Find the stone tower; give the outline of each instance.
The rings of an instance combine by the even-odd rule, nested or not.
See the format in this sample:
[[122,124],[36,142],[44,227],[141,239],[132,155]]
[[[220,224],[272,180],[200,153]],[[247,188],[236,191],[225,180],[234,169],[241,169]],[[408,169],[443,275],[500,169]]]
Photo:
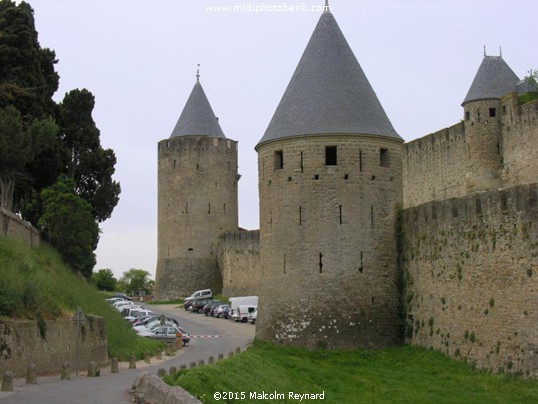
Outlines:
[[324,346],[333,348],[390,346],[398,341],[398,307],[399,303],[396,228],[397,207],[402,203],[402,140],[393,127],[331,12],[326,10],[322,15],[269,125],[257,146],[259,171],[260,221],[260,253],[263,287],[260,293],[259,315],[256,336],[261,339],[311,347]]
[[464,109],[464,118],[468,152],[467,193],[492,189],[502,188],[501,174],[502,170],[502,144],[501,97],[516,90],[519,79],[506,63],[501,56],[484,56],[483,60],[462,105]]
[[156,295],[162,299],[183,297],[198,289],[211,288],[218,291],[222,286],[221,276],[217,265],[217,245],[222,234],[227,231],[234,231],[238,230],[237,163],[237,142],[226,138],[215,116],[197,75],[197,80],[189,98],[169,139],[161,140],[158,145],[158,259],[156,273]]

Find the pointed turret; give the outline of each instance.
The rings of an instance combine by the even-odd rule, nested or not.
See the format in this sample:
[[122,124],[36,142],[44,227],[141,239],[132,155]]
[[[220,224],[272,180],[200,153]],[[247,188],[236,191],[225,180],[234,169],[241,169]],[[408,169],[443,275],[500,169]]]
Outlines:
[[199,80],[199,74],[197,74],[197,80],[183,110],[172,132],[170,138],[181,136],[209,136],[226,138],[214,113],[207,97]]
[[361,67],[340,29],[332,13],[326,8],[317,25],[286,90],[263,137],[258,145],[276,139],[308,135],[331,134],[362,134],[386,136],[401,139],[394,129]]
[[490,99],[498,99],[511,92],[517,91],[517,85],[520,81],[517,76],[503,59],[502,56],[490,56],[484,55],[484,58],[480,66],[468,92],[462,104],[463,107],[467,102]]

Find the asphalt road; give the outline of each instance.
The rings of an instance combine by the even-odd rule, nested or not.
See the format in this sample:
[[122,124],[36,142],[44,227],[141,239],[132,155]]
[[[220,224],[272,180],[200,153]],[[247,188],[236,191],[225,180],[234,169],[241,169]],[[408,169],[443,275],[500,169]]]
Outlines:
[[198,314],[194,314],[172,305],[150,306],[155,311],[177,319],[181,326],[191,334],[191,342],[173,357],[166,357],[162,362],[153,357],[149,365],[142,361],[137,362],[137,369],[128,369],[128,363],[120,363],[120,372],[116,374],[110,373],[110,368],[101,368],[101,377],[88,378],[84,373],[80,372],[78,378],[72,374],[71,380],[61,380],[59,375],[43,377],[38,377],[36,385],[26,385],[24,378],[15,380],[14,392],[0,392],[0,402],[4,404],[17,403],[64,404],[127,403],[132,402],[128,392],[138,375],[144,372],[157,374],[158,369],[163,368],[168,371],[171,366],[178,368],[184,363],[188,368],[192,361],[197,363],[202,358],[206,363],[211,355],[216,359],[221,352],[226,357],[230,351],[234,351],[239,346],[244,351],[253,339],[255,332],[255,326],[251,324],[234,323],[230,320],[218,319]]

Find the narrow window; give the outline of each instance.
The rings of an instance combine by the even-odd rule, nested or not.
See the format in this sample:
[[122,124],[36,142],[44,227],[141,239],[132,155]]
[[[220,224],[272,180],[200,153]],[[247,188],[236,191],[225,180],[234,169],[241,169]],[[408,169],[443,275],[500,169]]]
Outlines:
[[507,111],[506,108],[506,106],[503,106],[502,110],[503,108],[503,115],[505,115]]
[[319,271],[321,275],[323,271],[323,264],[322,260],[323,258],[323,254],[321,253],[319,253]]
[[226,211],[226,204],[223,204],[223,210]]
[[359,151],[359,171],[362,172],[363,170],[363,166],[362,151]]
[[363,252],[360,252],[359,270],[359,272],[363,273]]
[[199,170],[199,164],[197,164],[196,167],[197,170]]
[[344,180],[348,180],[349,179],[349,175],[347,174],[344,175]]
[[211,214],[211,205],[212,204],[208,203],[208,214]]
[[281,151],[275,151],[274,154],[274,170],[278,170],[283,169],[284,164],[283,159],[283,151],[279,150]]
[[303,163],[304,159],[303,152],[301,152],[300,155],[300,166],[301,172],[302,174],[304,170]]
[[231,162],[228,162],[228,171],[232,170],[231,169]]
[[380,166],[383,167],[389,167],[389,153],[388,149],[382,148],[380,150]]
[[342,205],[339,205],[339,223],[341,226],[343,222],[342,217]]
[[325,149],[326,165],[337,165],[337,147],[335,146],[326,146]]
[[185,213],[188,214],[188,203],[186,203],[185,206]]
[[477,111],[477,115],[478,119],[477,119],[479,123],[480,121],[480,116],[481,118],[480,114],[480,110],[478,108]]
[[466,111],[465,114],[465,119],[468,121],[470,118],[470,111]]
[[299,207],[299,225],[302,226],[302,207]]
[[315,175],[314,176],[314,180],[319,180],[319,175],[317,174]]
[[173,168],[176,168],[176,165],[177,161],[175,160],[173,160]]
[[496,117],[496,108],[489,108],[489,117]]
[[371,210],[370,214],[371,218],[371,226],[374,226],[374,208],[375,207],[371,206]]

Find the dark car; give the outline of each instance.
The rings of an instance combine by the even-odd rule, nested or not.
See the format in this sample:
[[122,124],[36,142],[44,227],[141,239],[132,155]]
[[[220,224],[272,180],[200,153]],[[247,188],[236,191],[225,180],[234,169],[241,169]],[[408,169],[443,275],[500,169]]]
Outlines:
[[203,313],[207,316],[211,315],[211,313],[214,309],[216,307],[221,304],[221,302],[217,300],[213,300],[205,306],[203,308]]
[[114,298],[120,298],[122,299],[131,301],[131,297],[130,297],[123,293],[117,293],[112,296]]
[[193,301],[192,308],[192,312],[196,312],[201,314],[203,311],[203,307],[212,301],[208,299],[200,299],[202,300],[197,300]]
[[184,302],[184,309],[188,311],[189,310],[191,310],[194,299],[186,299]]

